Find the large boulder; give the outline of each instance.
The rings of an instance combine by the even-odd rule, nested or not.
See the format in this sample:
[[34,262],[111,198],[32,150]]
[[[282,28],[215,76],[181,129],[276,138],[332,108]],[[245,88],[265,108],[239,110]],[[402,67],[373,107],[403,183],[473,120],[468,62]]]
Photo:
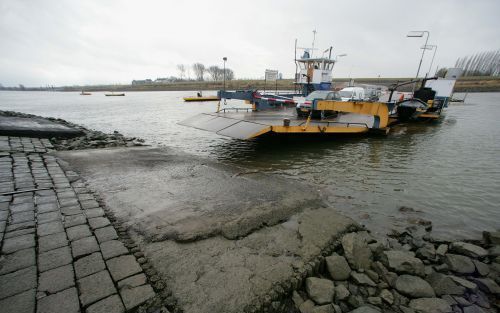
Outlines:
[[500,231],[492,232],[485,232],[487,231],[483,232],[483,236],[486,242],[496,245],[500,245]]
[[334,305],[328,304],[327,305],[317,306],[313,308],[311,313],[335,313],[335,310],[333,306]]
[[406,296],[413,298],[428,298],[435,297],[435,293],[433,289],[429,283],[421,278],[416,276],[408,275],[401,275],[396,279],[395,286],[396,290]]
[[376,283],[365,274],[363,273],[351,272],[351,276],[354,282],[358,284],[359,285],[367,285],[372,287],[376,287],[377,286]]
[[420,313],[447,313],[452,312],[452,308],[445,300],[438,298],[420,298],[418,299],[414,299],[410,301],[409,306],[417,312]]
[[456,253],[464,255],[475,258],[480,258],[484,257],[488,255],[488,251],[479,246],[470,243],[462,242],[455,242],[450,245],[450,251]]
[[333,302],[334,290],[334,285],[332,281],[325,279],[318,278],[314,277],[310,277],[306,279],[306,291],[311,299],[317,304],[327,304]]
[[464,307],[463,310],[464,313],[487,313],[482,308],[476,305],[472,305],[470,306]]
[[466,289],[462,286],[458,284],[452,279],[449,276],[439,273],[434,272],[426,278],[435,292],[437,296],[448,295],[463,295]]
[[483,292],[485,292],[496,295],[500,295],[500,286],[493,280],[489,278],[475,278],[473,280]]
[[382,261],[384,265],[398,273],[415,275],[422,276],[425,274],[425,268],[423,263],[420,259],[416,258],[413,252],[408,251],[392,250],[384,251],[382,255]]
[[445,255],[445,262],[449,268],[451,270],[457,273],[464,274],[470,274],[475,272],[475,266],[471,259],[465,256],[461,255],[453,254],[449,253]]
[[351,267],[356,270],[363,269],[369,269],[372,261],[372,252],[368,245],[366,241],[366,237],[355,233],[350,233],[345,235],[342,239],[342,245],[344,252],[344,254]]
[[328,272],[333,279],[339,281],[346,280],[350,277],[351,269],[347,261],[344,256],[332,255],[333,256],[326,257],[325,260]]

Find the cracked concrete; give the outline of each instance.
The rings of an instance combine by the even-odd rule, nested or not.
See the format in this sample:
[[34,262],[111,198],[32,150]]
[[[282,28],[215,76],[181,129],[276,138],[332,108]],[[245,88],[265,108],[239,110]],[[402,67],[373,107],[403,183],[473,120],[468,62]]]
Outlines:
[[358,227],[353,220],[343,216],[324,203],[317,191],[303,183],[257,173],[240,174],[241,169],[177,152],[166,148],[134,148],[130,149],[110,149],[58,152],[58,156],[67,161],[69,166],[80,173],[89,184],[102,198],[107,208],[124,221],[135,241],[139,245],[174,295],[180,308],[187,312],[241,312],[261,307],[300,282],[305,271],[309,272],[324,250],[329,248],[342,234]]

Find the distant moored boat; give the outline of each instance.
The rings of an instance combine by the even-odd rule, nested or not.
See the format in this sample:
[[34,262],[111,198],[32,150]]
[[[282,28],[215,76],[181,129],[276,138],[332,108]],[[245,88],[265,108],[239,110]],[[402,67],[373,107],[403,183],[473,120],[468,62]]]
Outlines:
[[116,93],[113,92],[109,93],[105,93],[105,96],[125,96],[125,93]]
[[89,92],[85,92],[82,90],[80,94],[81,95],[91,95],[91,93]]

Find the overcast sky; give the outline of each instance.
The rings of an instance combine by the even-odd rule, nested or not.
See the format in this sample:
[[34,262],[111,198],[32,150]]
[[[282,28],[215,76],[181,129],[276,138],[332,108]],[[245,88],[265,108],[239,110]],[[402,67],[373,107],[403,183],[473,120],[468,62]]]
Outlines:
[[[312,29],[317,29],[316,43],[319,53],[333,45],[334,54],[345,53],[349,56],[341,58],[334,70],[334,77],[406,77],[415,75],[425,38],[405,38],[409,30],[430,30],[429,44],[439,45],[433,66],[453,66],[457,58],[477,52],[500,49],[500,0],[451,0],[413,1],[400,0],[290,1],[254,0],[248,1],[230,0],[136,1],[90,0],[81,1],[65,0],[44,1],[0,0],[0,84],[7,86],[22,84],[30,86],[114,83],[130,83],[131,80],[179,75],[175,65],[199,62],[209,65],[222,65],[222,56],[228,56],[227,66],[233,69],[237,78],[261,78],[266,68],[277,69],[287,77],[292,77],[294,72],[294,41],[297,37],[300,47],[312,46]],[[433,52],[426,52],[422,72],[427,72]]]

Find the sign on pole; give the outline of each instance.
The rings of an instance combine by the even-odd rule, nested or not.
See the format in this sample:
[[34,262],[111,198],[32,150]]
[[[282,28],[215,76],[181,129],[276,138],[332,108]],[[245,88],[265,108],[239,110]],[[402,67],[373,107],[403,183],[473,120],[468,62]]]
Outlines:
[[265,79],[268,81],[276,81],[278,78],[278,71],[276,70],[272,70],[266,69],[265,74]]

